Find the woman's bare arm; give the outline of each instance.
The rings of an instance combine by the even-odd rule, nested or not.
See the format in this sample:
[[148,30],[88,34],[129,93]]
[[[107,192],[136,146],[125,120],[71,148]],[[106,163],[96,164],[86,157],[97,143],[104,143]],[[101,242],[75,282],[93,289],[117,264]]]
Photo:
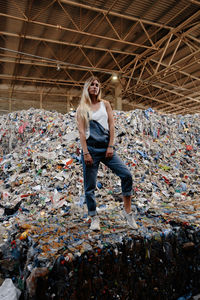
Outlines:
[[108,146],[106,153],[106,157],[109,158],[111,158],[113,156],[114,150],[113,148],[114,144],[114,137],[115,131],[114,122],[113,113],[110,103],[108,101],[104,100],[104,103],[107,111],[108,117],[109,133],[110,131],[110,138]]
[[113,146],[114,144],[114,137],[115,133],[114,120],[113,113],[110,103],[108,101],[104,100],[104,103],[107,111],[108,117],[108,122],[110,134],[109,146]]

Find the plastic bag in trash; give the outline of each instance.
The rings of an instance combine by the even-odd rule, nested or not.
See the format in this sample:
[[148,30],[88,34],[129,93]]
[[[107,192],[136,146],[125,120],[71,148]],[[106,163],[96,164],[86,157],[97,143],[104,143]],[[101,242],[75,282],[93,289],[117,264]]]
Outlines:
[[11,279],[7,278],[8,279],[5,279],[3,283],[0,287],[0,299],[3,300],[18,300],[21,294],[20,290],[16,288]]

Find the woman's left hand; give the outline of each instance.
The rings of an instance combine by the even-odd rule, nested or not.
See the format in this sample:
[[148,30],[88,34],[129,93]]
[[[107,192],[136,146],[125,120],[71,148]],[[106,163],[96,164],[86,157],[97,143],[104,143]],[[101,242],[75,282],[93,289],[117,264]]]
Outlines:
[[104,157],[108,158],[112,158],[114,150],[112,149],[114,148],[110,148],[108,147],[106,152],[106,156]]

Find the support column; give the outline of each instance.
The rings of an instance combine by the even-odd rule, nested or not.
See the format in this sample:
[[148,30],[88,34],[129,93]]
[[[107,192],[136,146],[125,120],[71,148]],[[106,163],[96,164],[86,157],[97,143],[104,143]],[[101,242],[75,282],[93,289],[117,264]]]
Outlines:
[[40,96],[40,109],[42,109],[42,108],[43,104],[42,106],[43,102],[43,91],[41,91]]
[[67,112],[71,111],[70,110],[70,103],[72,102],[73,98],[73,96],[71,95],[69,96],[67,96]]
[[12,111],[12,88],[9,93],[9,107],[8,108],[10,114]]
[[118,110],[122,110],[122,87],[120,83],[121,82],[117,82],[115,85],[115,108],[113,109]]

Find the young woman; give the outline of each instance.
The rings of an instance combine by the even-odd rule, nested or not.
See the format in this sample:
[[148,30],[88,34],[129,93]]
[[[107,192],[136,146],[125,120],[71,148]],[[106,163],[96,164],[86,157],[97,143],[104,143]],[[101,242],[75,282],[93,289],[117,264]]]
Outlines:
[[128,225],[132,228],[136,229],[137,225],[131,212],[132,180],[132,175],[124,163],[123,163],[114,150],[114,122],[112,109],[109,102],[101,99],[100,81],[95,77],[91,77],[85,82],[79,106],[77,110],[77,121],[80,138],[80,142],[82,147],[82,159],[84,183],[85,198],[88,210],[88,214],[91,218],[90,230],[100,230],[100,221],[96,211],[96,207],[95,194],[97,173],[100,162],[104,163],[107,166],[117,175],[121,178],[121,185],[124,204],[124,209],[122,212],[122,217],[126,219]]

